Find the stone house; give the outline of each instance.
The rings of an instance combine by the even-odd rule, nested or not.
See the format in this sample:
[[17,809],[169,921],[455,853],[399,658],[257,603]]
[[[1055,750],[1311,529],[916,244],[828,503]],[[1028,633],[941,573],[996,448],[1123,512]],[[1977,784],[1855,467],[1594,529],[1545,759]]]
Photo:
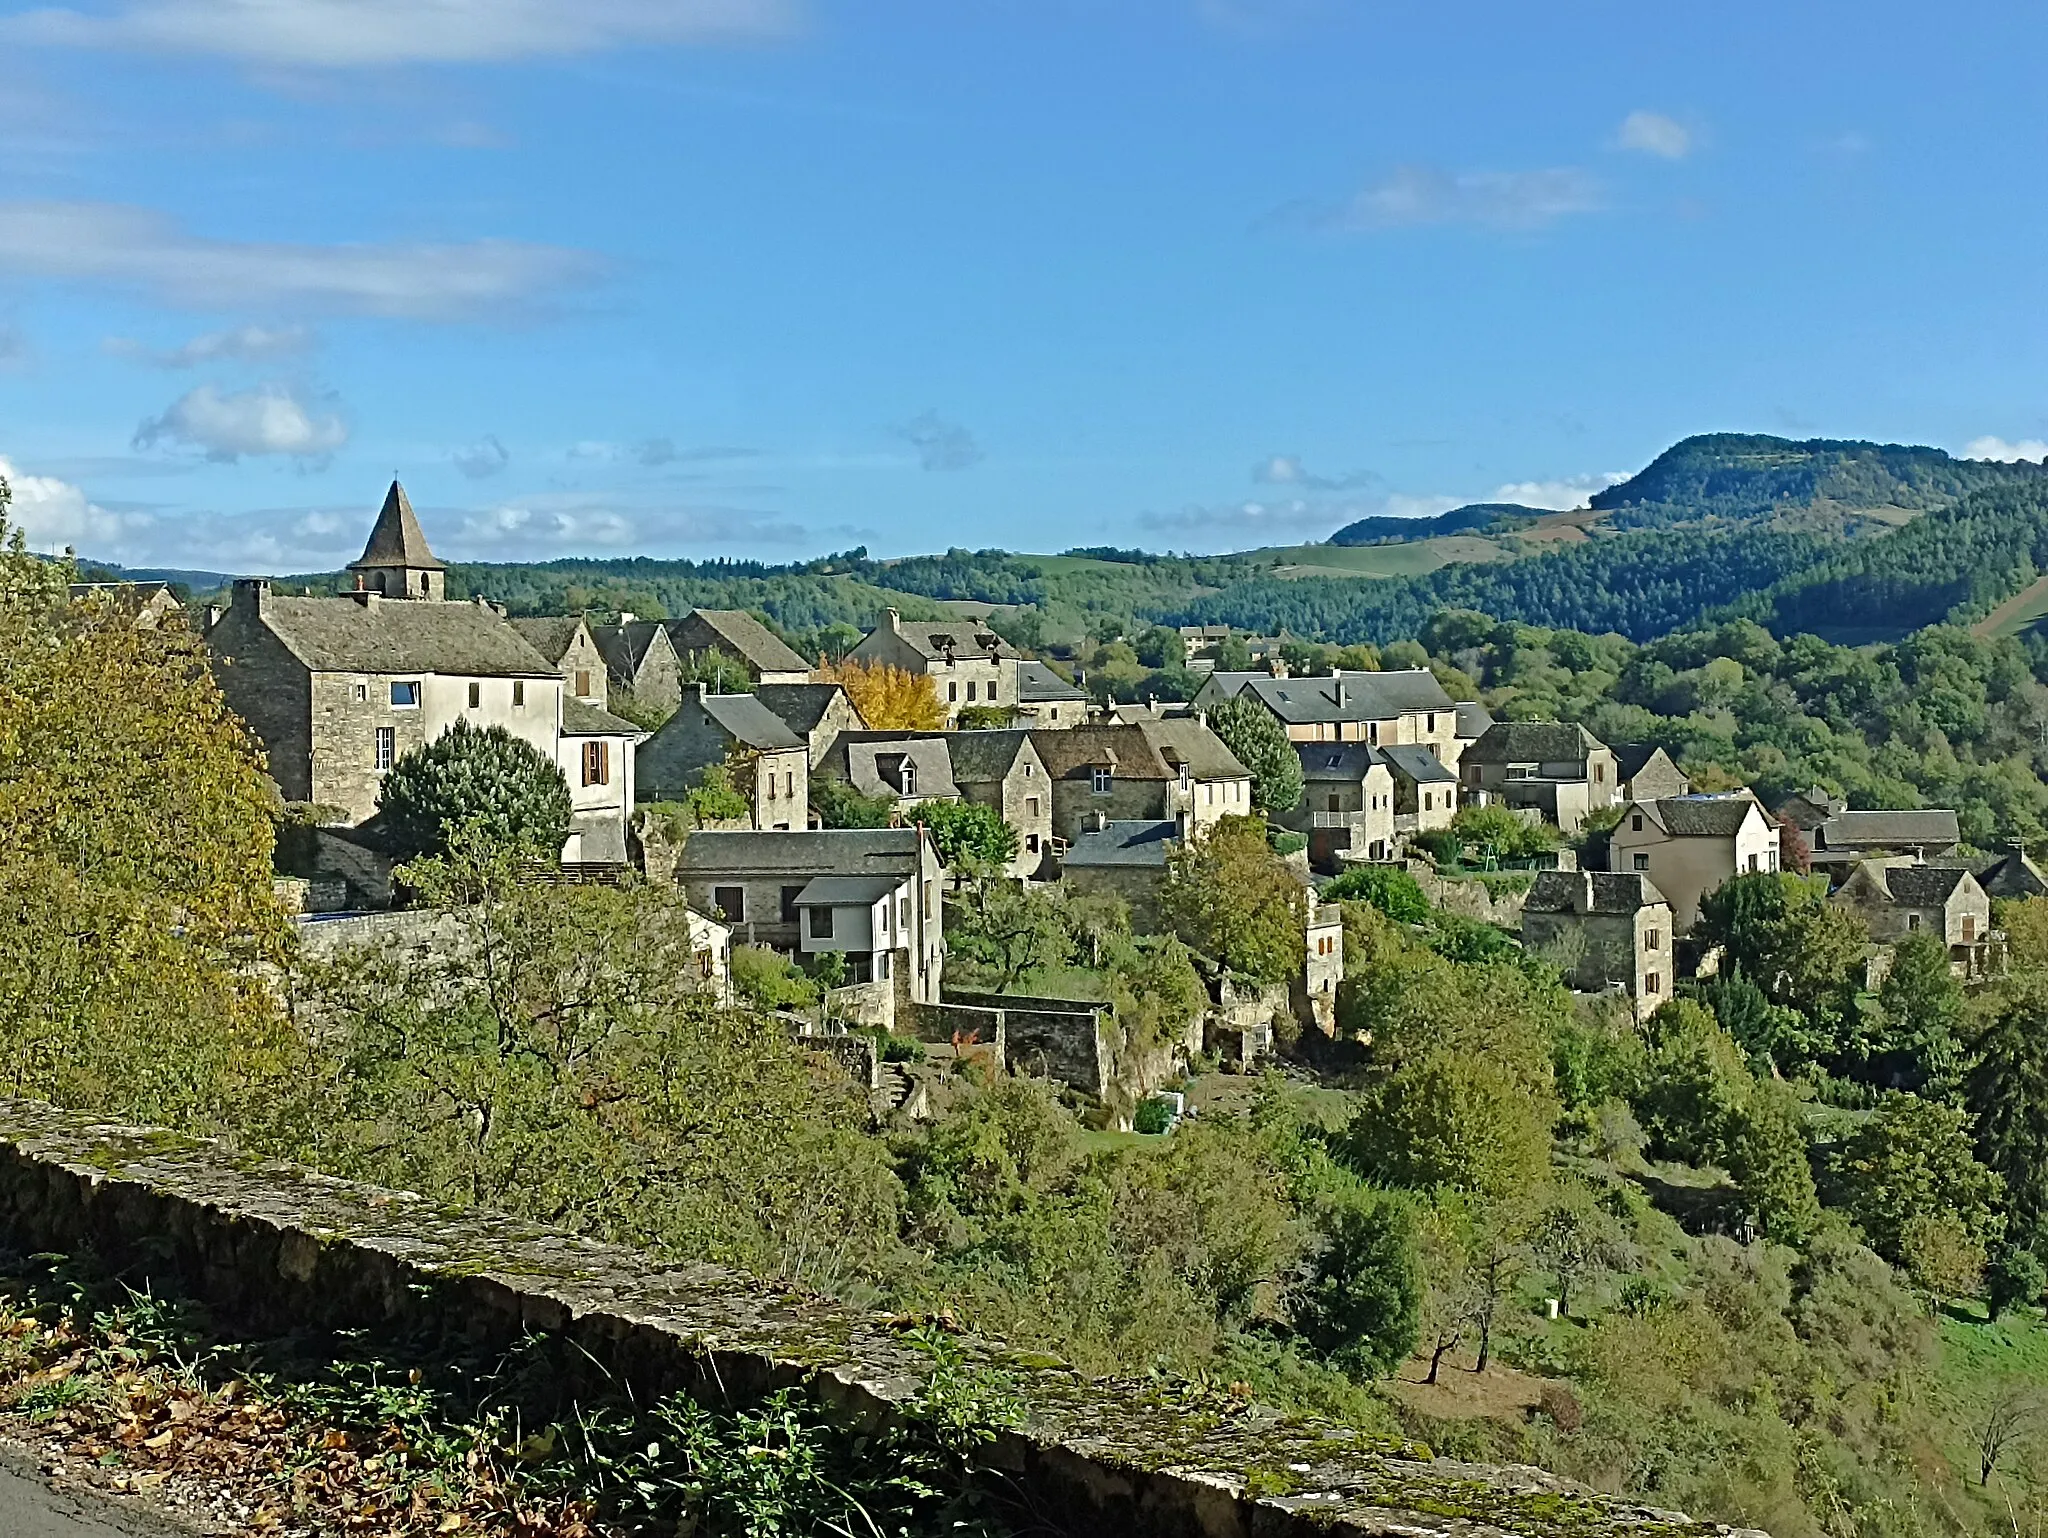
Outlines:
[[609,705],[609,670],[605,658],[598,649],[586,621],[580,616],[513,618],[507,622],[545,658],[557,667],[563,680],[565,697],[572,697],[604,711]]
[[1743,792],[1723,795],[1689,795],[1628,802],[1609,840],[1609,871],[1645,874],[1670,903],[1678,933],[1688,933],[1697,919],[1702,897],[1736,875],[1779,869],[1779,832],[1752,795]]
[[1345,859],[1381,861],[1394,857],[1395,781],[1382,752],[1363,742],[1337,743],[1295,743],[1305,786],[1302,804],[1276,820],[1309,836],[1310,862],[1319,869],[1335,871]]
[[1458,701],[1455,706],[1455,723],[1452,756],[1445,759],[1447,766],[1456,770],[1461,762],[1464,749],[1484,735],[1496,722],[1483,705],[1475,701]]
[[1340,904],[1318,904],[1311,895],[1306,906],[1305,962],[1298,995],[1291,1001],[1304,1029],[1316,1029],[1328,1036],[1335,1036],[1337,1022],[1336,1010],[1338,989],[1344,977],[1343,920]]
[[1061,842],[1071,844],[1091,812],[1115,821],[1170,820],[1185,812],[1197,831],[1228,815],[1250,815],[1250,773],[1201,720],[1186,716],[1114,726],[1096,725],[1056,731],[1033,731],[1032,742],[1050,782],[1052,829],[1057,854]]
[[1510,721],[1497,723],[1463,751],[1459,770],[1467,802],[1474,804],[1502,804],[1518,810],[1533,809],[1566,834],[1575,833],[1590,812],[1615,806],[1621,799],[1615,754],[1580,725],[1563,723]]
[[[835,949],[846,953],[851,976],[888,995],[891,1018],[903,1005],[940,1003],[945,955],[942,898],[945,875],[938,855],[922,829],[913,826],[893,829],[772,832],[699,831],[687,839],[675,873],[693,909],[719,917],[741,943],[766,945],[793,956]],[[819,934],[805,907],[833,909],[829,934]],[[840,910],[867,911],[868,923],[840,925]],[[860,890],[835,885],[812,889],[817,880],[878,883]],[[891,903],[886,923],[879,912],[884,884]]]
[[811,666],[754,615],[742,610],[694,609],[682,618],[666,622],[667,635],[685,671],[693,677],[704,677],[705,665],[713,654],[739,662],[752,684],[802,685],[811,682]]
[[1579,992],[1598,993],[1617,986],[1636,1001],[1638,1014],[1647,1014],[1670,997],[1676,977],[1673,952],[1674,916],[1670,904],[1647,875],[1635,872],[1619,873],[1555,870],[1538,872],[1522,908],[1521,935],[1525,949],[1549,948],[1558,959],[1568,985]]
[[1789,822],[1804,835],[1809,835],[1830,817],[1849,808],[1846,800],[1818,785],[1795,793],[1779,803],[1774,812],[1775,816]]
[[1973,872],[1986,895],[1994,900],[2048,896],[2048,878],[2023,851],[2015,851],[1995,859]]
[[1861,861],[1875,859],[1901,859],[1919,863],[1951,860],[1961,843],[1956,812],[1948,809],[1858,810],[1843,808],[1835,811],[1808,833],[1813,869],[1840,872]]
[[1394,785],[1394,835],[1399,839],[1448,827],[1456,815],[1458,796],[1456,771],[1439,760],[1432,748],[1419,744],[1384,746],[1378,750],[1389,771]]
[[694,911],[686,910],[694,961],[700,982],[713,991],[721,1004],[729,1005],[733,1002],[730,970],[731,930],[727,925]]
[[841,733],[814,770],[819,776],[845,781],[862,795],[894,800],[904,811],[929,801],[954,801],[962,798],[953,771],[948,734],[876,731]]
[[1017,706],[1017,673],[1021,655],[983,622],[967,618],[934,622],[905,622],[897,609],[885,609],[882,623],[847,654],[854,660],[881,663],[931,678],[946,712],[946,725],[954,725],[963,706]]
[[634,708],[650,715],[669,715],[679,706],[681,695],[681,666],[662,622],[642,621],[626,613],[619,624],[590,626],[588,631],[609,672],[609,687],[627,708]]
[[754,827],[765,830],[801,830],[809,824],[809,759],[805,741],[752,694],[714,694],[700,681],[684,691],[677,711],[647,740],[640,753],[641,796],[649,800],[680,800],[701,783],[706,770],[721,764],[731,770],[734,787],[751,800]]
[[1213,672],[1216,665],[1216,653],[1232,634],[1232,627],[1226,624],[1206,624],[1178,627],[1178,633],[1184,649],[1184,666],[1194,672]]
[[1083,724],[1087,718],[1089,697],[1078,685],[1069,682],[1044,662],[1022,658],[1016,665],[1017,687],[1016,719],[1021,725],[1049,729],[1065,729]]
[[167,583],[157,581],[74,582],[67,588],[71,602],[105,609],[128,620],[136,630],[155,630],[173,616],[182,616],[183,608]]
[[1856,914],[1867,926],[1874,943],[1889,945],[1921,932],[1938,937],[1948,950],[1952,969],[1964,976],[1982,975],[1986,967],[1991,923],[1991,899],[1970,871],[1960,866],[1909,865],[1869,860],[1858,862],[1829,899],[1831,903]]
[[[436,739],[458,720],[504,728],[557,763],[568,777],[575,814],[563,857],[574,860],[623,859],[639,731],[586,705],[569,709],[560,671],[487,603],[445,601],[445,569],[433,558],[403,490],[393,483],[361,559],[350,566],[355,590],[338,598],[275,596],[264,578],[237,580],[231,605],[206,634],[210,666],[226,699],[266,750],[269,771],[286,801],[331,807],[345,823],[358,827],[373,818],[383,776],[402,755]],[[349,879],[364,892],[378,889],[368,875],[356,871]]]
[[1655,744],[1624,743],[1610,745],[1614,757],[1620,800],[1647,800],[1688,794],[1692,788],[1689,778],[1663,747]]
[[755,698],[784,721],[797,736],[805,740],[813,765],[821,761],[841,732],[868,730],[867,724],[842,685],[835,683],[805,683],[762,683],[755,688]]
[[1135,933],[1156,932],[1161,926],[1157,892],[1166,872],[1169,854],[1188,836],[1186,818],[1116,819],[1101,811],[1086,812],[1060,859],[1060,877],[1067,888],[1080,894],[1120,896],[1128,905]]
[[1038,876],[1050,860],[1053,831],[1051,780],[1028,729],[1015,729],[953,733],[948,739],[952,776],[964,800],[992,807],[1018,834],[1018,853],[1007,874],[1022,878]]
[[1457,706],[1427,669],[1378,672],[1340,670],[1328,676],[1291,678],[1281,672],[1213,672],[1192,701],[1198,710],[1245,693],[1256,699],[1276,717],[1292,741],[1365,741],[1375,746],[1418,745],[1429,747],[1443,763],[1454,768],[1458,761]]

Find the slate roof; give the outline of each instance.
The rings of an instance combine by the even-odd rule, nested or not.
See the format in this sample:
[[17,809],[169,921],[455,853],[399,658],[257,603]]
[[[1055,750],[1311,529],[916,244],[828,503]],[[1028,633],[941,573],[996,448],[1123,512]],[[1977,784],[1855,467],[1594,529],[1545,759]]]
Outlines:
[[1363,780],[1373,766],[1383,761],[1378,751],[1368,744],[1359,742],[1294,743],[1305,781],[1357,783]]
[[1945,904],[1965,880],[1976,881],[1965,868],[1915,865],[1907,866],[1879,867],[1883,884],[1895,904],[1908,907],[1939,907]]
[[696,608],[681,619],[669,622],[670,638],[679,650],[702,649],[714,635],[757,672],[810,672],[812,666],[748,611]]
[[1100,832],[1082,830],[1071,842],[1062,862],[1065,868],[1136,867],[1164,868],[1169,852],[1181,836],[1178,820],[1112,820]]
[[1664,751],[1660,744],[1640,743],[1618,743],[1609,746],[1616,760],[1618,780],[1624,783],[1634,778],[1658,753]]
[[1464,749],[1460,763],[1504,764],[1558,762],[1586,762],[1591,752],[1602,746],[1583,726],[1570,723],[1519,721],[1499,721]]
[[955,732],[947,737],[953,780],[962,784],[997,782],[1005,778],[1015,766],[1018,758],[1030,744],[1031,732],[1027,729],[1010,729]]
[[793,731],[806,736],[818,727],[835,697],[846,693],[838,683],[766,684],[758,685],[754,695],[762,704],[781,718]]
[[1582,883],[1590,879],[1592,900],[1588,913],[1620,915],[1633,914],[1643,907],[1669,903],[1647,876],[1640,873],[1579,872],[1556,870],[1538,872],[1525,901],[1523,912],[1575,912]]
[[432,570],[445,570],[444,564],[432,555],[407,495],[399,482],[394,479],[388,491],[361,558],[349,565],[348,570],[397,567]]
[[1698,794],[1633,802],[1629,804],[1647,813],[1667,834],[1678,836],[1733,837],[1753,808],[1762,817],[1762,810],[1749,796],[1736,794],[1711,795]]
[[1085,701],[1088,697],[1086,691],[1065,679],[1044,663],[1036,660],[1023,660],[1017,668],[1019,703]]
[[516,618],[506,620],[543,657],[558,664],[567,653],[583,620],[578,615]]
[[1979,883],[1990,896],[2003,898],[2048,895],[2048,877],[2023,853],[2016,852],[1996,859],[1976,873]]
[[376,674],[427,673],[463,676],[556,677],[558,671],[496,612],[476,604],[395,599],[363,602],[347,597],[268,597],[263,602],[264,621],[283,644],[308,667],[316,671]]
[[1379,753],[1392,772],[1417,784],[1456,783],[1456,774],[1442,764],[1430,747],[1420,744],[1381,746]]
[[[820,773],[845,780],[863,795],[893,797],[908,795],[917,800],[958,798],[960,793],[951,763],[949,738],[943,734],[841,733],[817,767]],[[907,758],[913,767],[912,788],[906,793],[901,787],[900,763]]]
[[701,705],[708,717],[737,742],[758,752],[803,748],[804,742],[783,719],[765,706],[752,694],[705,694],[685,698],[686,705],[693,699]]
[[676,867],[679,875],[703,878],[716,875],[765,874],[858,875],[881,873],[911,873],[918,864],[921,832],[916,827],[897,829],[757,831],[698,830],[686,840]]
[[1960,838],[1956,812],[1948,809],[1925,809],[1917,810],[1847,810],[1836,812],[1815,830],[1816,849],[1838,849],[1857,846],[1893,846],[1955,845]]
[[1248,779],[1250,771],[1204,721],[1191,716],[1168,716],[1135,724],[1177,778],[1179,766],[1185,764],[1193,778],[1200,780]]
[[1475,740],[1494,724],[1494,719],[1484,706],[1475,701],[1460,701],[1455,704],[1456,725],[1455,734],[1458,739],[1468,741]]
[[1426,668],[1387,672],[1341,671],[1328,676],[1279,679],[1263,672],[1213,674],[1201,692],[1205,698],[1227,698],[1246,692],[1256,695],[1283,723],[1298,724],[1389,719],[1407,714],[1454,711],[1455,704]]
[[1161,719],[1116,726],[1093,725],[1064,730],[1038,729],[1031,732],[1032,741],[1052,780],[1076,777],[1099,765],[1109,764],[1118,778],[1148,781],[1179,779],[1181,761],[1187,761],[1191,775],[1199,779],[1247,779],[1250,773],[1206,726],[1190,717]]
[[1019,659],[1022,655],[986,625],[966,617],[956,620],[925,622],[899,620],[895,628],[900,637],[921,655],[927,658],[944,657],[950,651],[957,656]]
[[795,900],[795,905],[802,907],[833,906],[869,906],[894,893],[902,883],[902,877],[875,877],[823,876],[809,882]]
[[565,690],[562,705],[562,734],[566,736],[623,736],[644,740],[649,734],[646,730],[623,718],[586,703]]
[[634,620],[618,625],[591,626],[589,633],[613,675],[629,680],[637,676],[649,650],[664,630],[663,622]]
[[88,582],[67,584],[67,596],[74,601],[93,598],[107,601],[122,613],[138,613],[161,597],[174,607],[178,604],[167,582],[139,580],[135,581]]

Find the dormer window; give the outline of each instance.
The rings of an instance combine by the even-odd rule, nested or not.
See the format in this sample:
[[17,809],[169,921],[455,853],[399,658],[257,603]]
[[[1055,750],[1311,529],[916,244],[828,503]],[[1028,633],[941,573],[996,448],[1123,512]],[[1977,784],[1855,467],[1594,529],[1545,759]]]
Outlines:
[[916,775],[914,762],[906,757],[901,763],[899,774],[901,793],[906,796],[915,795]]
[[1093,795],[1106,796],[1112,792],[1113,770],[1106,766],[1097,766],[1091,769],[1091,788]]

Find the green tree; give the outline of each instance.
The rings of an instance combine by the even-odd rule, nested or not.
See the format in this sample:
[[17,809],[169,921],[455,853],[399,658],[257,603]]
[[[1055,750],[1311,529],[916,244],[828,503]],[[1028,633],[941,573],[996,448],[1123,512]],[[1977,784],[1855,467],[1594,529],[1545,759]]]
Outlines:
[[1966,1104],[1974,1120],[1978,1157],[2005,1182],[2010,1233],[2014,1240],[2039,1251],[2048,1240],[2048,974],[2020,972],[1983,997],[1982,1007],[1990,1020],[1973,1045],[1965,1087]]
[[1227,817],[1171,852],[1159,891],[1158,904],[1167,921],[1193,951],[1230,970],[1261,981],[1282,981],[1299,975],[1305,959],[1306,894],[1297,879],[1269,845],[1262,826],[1255,818]]
[[1322,889],[1321,898],[1325,902],[1358,901],[1368,903],[1398,922],[1416,924],[1427,922],[1432,910],[1423,890],[1413,876],[1399,867],[1383,865],[1366,865],[1344,872]]
[[1808,1154],[1808,1143],[1800,1104],[1787,1086],[1775,1079],[1755,1083],[1731,1130],[1725,1161],[1740,1196],[1769,1239],[1786,1244],[1801,1244],[1819,1223],[1820,1211]]
[[1548,825],[1522,816],[1506,806],[1486,805],[1464,807],[1452,818],[1451,831],[1465,847],[1474,851],[1483,859],[1494,861],[1529,858],[1555,847],[1556,831]]
[[947,932],[948,950],[994,991],[1007,993],[1030,971],[1063,965],[1069,958],[1073,943],[1060,892],[1040,885],[1010,880],[986,881],[968,901],[948,905]]
[[1292,1309],[1295,1325],[1309,1343],[1352,1372],[1376,1376],[1390,1373],[1409,1357],[1419,1337],[1424,1289],[1414,1211],[1407,1201],[1391,1193],[1358,1187],[1335,1194],[1318,1218],[1322,1244]]
[[1631,1103],[1655,1152],[1696,1165],[1725,1161],[1754,1082],[1740,1049],[1707,1009],[1692,1000],[1675,999],[1658,1008],[1646,1026],[1650,1049]]
[[1985,1278],[1987,1304],[1993,1319],[2016,1309],[2036,1306],[2048,1290],[2048,1269],[2034,1250],[2007,1242],[1996,1246],[1989,1255]]
[[868,796],[855,789],[849,781],[829,776],[812,775],[809,787],[809,804],[825,828],[881,828],[891,826],[898,814],[896,798],[885,796]]
[[1894,946],[1891,965],[1878,992],[1878,1028],[1864,1046],[1878,1081],[1938,1097],[1953,1095],[1959,1087],[1962,1054],[1958,1036],[1964,1009],[1964,996],[1940,937],[1923,932],[1908,935]]
[[995,808],[974,802],[926,801],[909,810],[908,821],[925,826],[940,857],[947,867],[976,874],[986,874],[1003,869],[1016,855],[1019,845],[1018,833]]
[[1703,941],[1724,946],[1726,959],[1762,989],[1771,1002],[1799,1010],[1818,1031],[1831,1031],[1849,1014],[1868,937],[1866,927],[1852,914],[1829,903],[1822,882],[1788,873],[1763,872],[1738,875],[1704,897],[1696,933]]
[[1267,816],[1284,814],[1300,804],[1305,788],[1300,758],[1279,722],[1255,697],[1245,692],[1214,705],[1207,714],[1210,728],[1252,774],[1252,798],[1255,809]]
[[1831,1160],[1831,1175],[1845,1210],[1858,1224],[1872,1248],[1896,1263],[1904,1263],[1907,1231],[1916,1220],[1943,1214],[1956,1220],[1969,1240],[1982,1247],[1996,1241],[2002,1229],[2003,1181],[1974,1157],[1970,1120],[1964,1112],[1908,1094],[1894,1094],[1849,1136]]
[[478,728],[461,717],[442,736],[401,756],[379,786],[378,805],[395,845],[410,857],[448,854],[460,840],[474,841],[530,859],[558,860],[570,827],[572,799],[560,768],[547,755],[499,725]]

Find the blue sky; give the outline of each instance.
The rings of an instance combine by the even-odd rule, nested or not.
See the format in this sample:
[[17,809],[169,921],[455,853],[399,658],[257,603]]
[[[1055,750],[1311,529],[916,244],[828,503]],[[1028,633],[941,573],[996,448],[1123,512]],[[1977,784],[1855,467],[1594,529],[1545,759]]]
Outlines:
[[1322,537],[1351,517],[1504,497],[1565,506],[1689,432],[1733,429],[1924,442],[1978,454],[2048,453],[2046,114],[2037,84],[2048,14],[2023,6],[1366,4],[1347,0],[211,0],[0,0],[0,459],[34,540],[135,563],[290,572],[352,557],[390,475],[404,478],[442,554],[507,560],[573,554],[805,556],[864,542],[879,554],[983,544],[1038,551],[1096,542],[1217,551]]

